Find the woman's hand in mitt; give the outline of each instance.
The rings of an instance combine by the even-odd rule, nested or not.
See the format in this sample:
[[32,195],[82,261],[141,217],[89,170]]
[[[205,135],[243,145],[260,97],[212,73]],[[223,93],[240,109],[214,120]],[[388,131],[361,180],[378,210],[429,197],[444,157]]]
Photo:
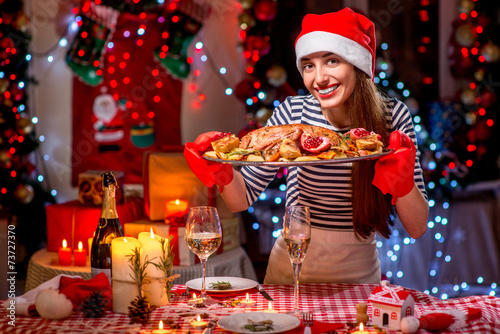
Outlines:
[[220,132],[213,131],[211,132],[207,132],[199,135],[193,143],[189,142],[185,144],[184,155],[191,170],[208,188],[218,184],[220,193],[223,191],[223,187],[231,182],[233,178],[233,170],[231,165],[218,163],[216,162],[206,160],[202,157],[206,150],[211,147],[211,142],[221,137],[222,133]]
[[412,189],[414,185],[414,172],[416,153],[415,145],[407,135],[401,131],[398,130],[391,133],[389,149],[393,149],[394,152],[379,159],[375,166],[375,174],[372,183],[385,194],[389,193],[393,196],[392,205],[396,204],[397,198],[407,195]]

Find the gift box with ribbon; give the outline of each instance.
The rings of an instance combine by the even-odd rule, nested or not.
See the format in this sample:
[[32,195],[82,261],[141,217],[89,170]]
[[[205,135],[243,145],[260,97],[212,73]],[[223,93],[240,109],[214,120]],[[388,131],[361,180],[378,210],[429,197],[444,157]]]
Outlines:
[[[154,222],[147,220],[141,220],[133,222],[124,223],[124,232],[126,236],[137,237],[140,232],[148,232],[152,229],[154,234],[166,238],[171,235],[173,236],[172,243],[174,255],[174,265],[189,266],[199,262],[198,257],[188,248],[184,239],[185,227],[181,227],[169,225],[162,222]],[[239,220],[236,216],[235,218],[221,219],[221,222],[223,233],[221,246],[218,248],[217,253],[220,253],[239,247],[240,243],[239,232]]]
[[209,205],[214,202],[209,200],[209,190],[190,170],[180,148],[178,152],[145,152],[143,172],[145,210],[147,217],[152,221],[164,221],[165,217],[165,202],[179,199],[188,202],[188,207],[204,205]]
[[[79,240],[86,244],[89,238],[92,238],[98,224],[102,209],[100,207],[83,205],[77,200],[64,203],[50,205],[46,207],[47,228],[47,250],[50,252],[57,252],[62,243],[63,239],[66,239],[69,247],[77,249]],[[127,198],[123,204],[117,204],[117,211],[122,227],[129,222],[136,221],[144,217],[144,204],[142,199],[138,198]]]

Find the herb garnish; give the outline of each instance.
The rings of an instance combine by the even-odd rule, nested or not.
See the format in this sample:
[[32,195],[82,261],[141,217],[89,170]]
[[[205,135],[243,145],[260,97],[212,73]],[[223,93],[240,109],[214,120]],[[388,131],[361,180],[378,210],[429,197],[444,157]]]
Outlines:
[[232,286],[230,282],[228,281],[216,281],[218,282],[214,282],[210,283],[210,288],[212,289],[223,290],[227,290],[232,288]]
[[252,319],[247,319],[248,324],[244,326],[244,328],[254,332],[258,332],[271,331],[275,328],[272,327],[273,321],[271,320],[264,320],[256,322],[251,320]]

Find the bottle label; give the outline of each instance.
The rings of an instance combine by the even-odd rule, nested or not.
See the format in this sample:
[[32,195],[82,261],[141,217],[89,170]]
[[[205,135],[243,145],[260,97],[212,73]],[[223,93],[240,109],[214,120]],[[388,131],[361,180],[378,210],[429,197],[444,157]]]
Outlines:
[[98,275],[100,273],[104,273],[108,279],[111,285],[111,269],[96,268],[92,267],[91,268],[91,273],[92,277],[94,277]]

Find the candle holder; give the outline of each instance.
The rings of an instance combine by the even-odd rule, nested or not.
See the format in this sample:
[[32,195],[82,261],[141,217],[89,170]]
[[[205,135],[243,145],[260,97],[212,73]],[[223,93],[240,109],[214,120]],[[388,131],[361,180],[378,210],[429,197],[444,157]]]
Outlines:
[[240,303],[242,306],[249,307],[254,306],[256,303],[256,301],[251,299],[249,299],[249,293],[246,293],[246,298],[240,301]]
[[268,305],[268,309],[267,309],[262,312],[271,313],[278,313],[278,310],[273,309],[273,307],[272,302],[269,302]]
[[198,315],[196,320],[191,321],[190,323],[191,327],[196,328],[203,328],[207,327],[208,323],[209,322],[205,321],[201,320],[201,319],[200,315]]
[[190,306],[191,305],[195,306],[203,304],[203,298],[199,297],[198,298],[194,292],[193,294],[193,298],[188,300],[187,302]]
[[155,334],[165,334],[170,333],[170,330],[164,329],[163,326],[163,321],[160,320],[159,323],[158,329],[153,330],[152,333]]

